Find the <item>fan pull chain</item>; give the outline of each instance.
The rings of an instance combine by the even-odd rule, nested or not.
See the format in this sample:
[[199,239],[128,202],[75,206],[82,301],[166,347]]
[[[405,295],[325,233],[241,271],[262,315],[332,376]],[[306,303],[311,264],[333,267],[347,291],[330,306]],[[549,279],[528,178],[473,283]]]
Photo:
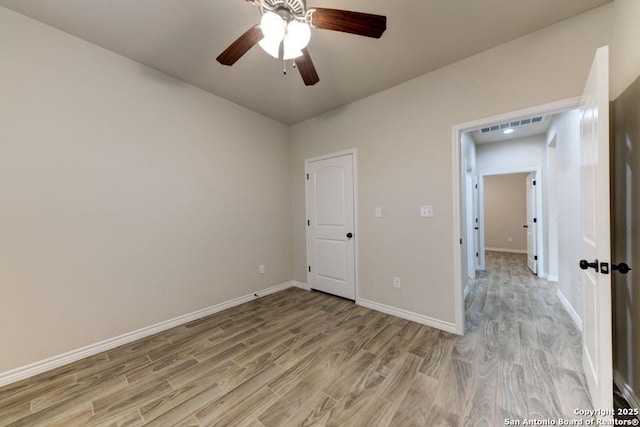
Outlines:
[[[286,60],[283,60],[283,73],[286,77],[287,73]],[[295,69],[297,68],[296,64],[294,60],[292,60],[292,68]]]

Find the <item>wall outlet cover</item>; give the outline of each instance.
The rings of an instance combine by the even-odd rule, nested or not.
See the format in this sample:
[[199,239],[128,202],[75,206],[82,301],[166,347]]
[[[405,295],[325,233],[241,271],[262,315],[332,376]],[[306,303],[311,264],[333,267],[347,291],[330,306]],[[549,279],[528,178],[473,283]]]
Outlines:
[[433,217],[433,207],[431,206],[421,206],[420,209],[420,217]]

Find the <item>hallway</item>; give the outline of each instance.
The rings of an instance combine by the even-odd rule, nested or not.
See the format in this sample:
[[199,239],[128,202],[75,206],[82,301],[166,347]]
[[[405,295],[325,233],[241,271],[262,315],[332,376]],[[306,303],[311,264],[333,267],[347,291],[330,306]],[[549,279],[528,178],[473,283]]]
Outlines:
[[532,274],[526,267],[526,254],[520,254],[486,251],[486,270],[478,272],[476,279],[470,283],[466,301],[466,320],[467,334],[462,340],[466,341],[470,351],[475,348],[474,368],[483,380],[485,393],[476,393],[475,399],[488,399],[492,384],[496,384],[496,392],[494,425],[505,425],[504,419],[572,419],[577,417],[574,410],[591,408],[582,367],[581,334],[559,301],[555,285]]

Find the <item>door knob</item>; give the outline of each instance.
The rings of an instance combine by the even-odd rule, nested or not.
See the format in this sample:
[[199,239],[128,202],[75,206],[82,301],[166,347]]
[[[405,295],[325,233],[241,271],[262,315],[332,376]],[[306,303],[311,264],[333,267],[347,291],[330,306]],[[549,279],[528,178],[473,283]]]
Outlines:
[[350,232],[346,234],[346,237],[349,239],[351,239],[353,236],[354,235]]
[[617,265],[613,264],[611,266],[612,270],[616,270],[622,274],[626,274],[631,270],[633,270],[625,263],[621,263]]
[[595,272],[599,272],[599,263],[597,259],[592,263],[587,262],[589,261],[582,259],[584,260],[580,260],[579,265],[582,270],[586,270],[589,268],[594,268]]

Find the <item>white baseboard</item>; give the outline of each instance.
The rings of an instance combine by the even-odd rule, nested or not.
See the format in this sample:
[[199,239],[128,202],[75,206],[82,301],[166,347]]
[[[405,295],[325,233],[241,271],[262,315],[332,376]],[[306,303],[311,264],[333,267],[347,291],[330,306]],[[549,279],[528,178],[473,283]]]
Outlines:
[[546,280],[549,281],[553,282],[557,282],[559,281],[559,277],[556,275],[547,275]]
[[458,333],[455,323],[446,322],[426,316],[405,310],[367,300],[363,299],[359,299],[357,302],[358,305],[388,314],[418,323],[440,329],[451,333],[458,334]]
[[292,286],[305,290],[310,291],[311,289],[307,284],[302,282],[296,281],[291,281]]
[[557,291],[557,295],[560,301],[565,309],[573,320],[577,328],[582,332],[583,330],[583,326],[582,321],[568,300],[560,290],[559,288]]
[[[456,325],[453,323],[445,322],[422,315],[383,304],[360,298],[357,298],[355,302],[358,305],[408,320],[453,333],[457,333]],[[312,290],[306,283],[295,281],[291,281],[293,286],[306,290]],[[468,286],[465,290],[465,297],[468,290]]]
[[485,247],[485,251],[504,252],[511,253],[526,254],[527,250],[516,249],[506,248],[501,248]]
[[640,408],[640,402],[638,398],[632,389],[627,383],[622,375],[616,370],[614,370],[614,382],[620,391],[621,391],[622,395],[630,406],[635,409]]
[[299,282],[291,281],[278,285],[199,310],[134,331],[56,356],[21,367],[0,374],[0,387],[13,383],[94,355],[175,327],[250,301],[294,286],[304,288],[305,285]]

